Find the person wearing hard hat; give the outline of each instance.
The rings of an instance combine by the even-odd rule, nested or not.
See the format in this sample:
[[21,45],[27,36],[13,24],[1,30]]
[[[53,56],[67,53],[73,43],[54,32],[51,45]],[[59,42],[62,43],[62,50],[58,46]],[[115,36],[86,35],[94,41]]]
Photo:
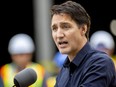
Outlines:
[[114,54],[115,46],[115,42],[112,35],[108,32],[103,30],[100,30],[95,32],[91,35],[90,40],[90,42],[91,46],[98,50],[105,52],[110,56],[111,56],[112,59],[115,65],[116,68],[116,56]]
[[35,46],[33,41],[31,37],[29,35],[22,33],[19,34],[17,34],[12,37],[9,42],[8,49],[8,51],[11,56],[12,62],[8,64],[3,65],[1,68],[1,75],[4,85],[4,87],[12,87],[14,84],[14,76],[19,72],[24,69],[29,67],[34,69],[36,71],[37,75],[37,79],[35,83],[28,87],[46,87],[45,76],[45,68],[41,65],[37,63],[33,62],[32,63],[33,54],[35,50]]

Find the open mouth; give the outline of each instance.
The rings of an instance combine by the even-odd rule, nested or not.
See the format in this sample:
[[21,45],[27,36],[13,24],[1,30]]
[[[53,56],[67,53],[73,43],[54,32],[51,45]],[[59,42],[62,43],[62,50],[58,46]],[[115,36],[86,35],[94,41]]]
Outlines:
[[64,47],[69,43],[66,41],[60,41],[62,42],[58,42],[58,44],[60,47]]

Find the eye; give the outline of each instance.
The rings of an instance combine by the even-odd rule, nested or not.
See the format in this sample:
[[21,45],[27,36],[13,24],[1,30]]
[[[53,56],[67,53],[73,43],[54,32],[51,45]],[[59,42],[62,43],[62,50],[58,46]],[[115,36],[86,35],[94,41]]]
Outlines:
[[52,26],[52,31],[57,31],[58,27],[57,29],[57,26]]
[[66,23],[64,23],[60,26],[64,29],[68,29],[71,28],[70,24]]
[[70,26],[66,24],[67,25],[62,26],[65,28],[70,28]]

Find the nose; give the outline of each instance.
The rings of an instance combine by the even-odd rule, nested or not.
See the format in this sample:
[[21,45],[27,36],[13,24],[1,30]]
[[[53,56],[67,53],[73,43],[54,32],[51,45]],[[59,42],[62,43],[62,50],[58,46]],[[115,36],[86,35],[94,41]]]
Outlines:
[[64,37],[64,32],[60,29],[58,29],[57,33],[57,37],[60,38]]

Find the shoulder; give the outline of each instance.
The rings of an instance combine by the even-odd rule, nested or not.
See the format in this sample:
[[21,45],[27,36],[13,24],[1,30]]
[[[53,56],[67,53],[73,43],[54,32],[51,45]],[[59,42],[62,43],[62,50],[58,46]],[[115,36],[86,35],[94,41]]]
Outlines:
[[9,64],[2,65],[0,69],[6,69],[10,67],[11,67],[11,63],[7,63]]
[[95,51],[97,52],[92,52],[94,53],[90,54],[92,56],[89,56],[88,60],[86,61],[88,61],[86,65],[87,67],[88,65],[90,69],[90,67],[94,67],[98,68],[98,67],[103,69],[107,71],[108,69],[111,70],[112,69],[113,70],[114,69],[114,65],[111,57],[105,53],[103,52]]
[[33,62],[30,66],[31,67],[39,68],[44,69],[46,68],[42,65],[38,63]]
[[96,51],[92,53],[89,59],[91,61],[95,61],[93,62],[97,61],[95,62],[99,61],[100,63],[100,61],[106,63],[106,62],[109,63],[111,62],[112,64],[112,58],[107,54],[103,52],[97,51]]
[[6,64],[0,67],[0,73],[3,74],[9,71],[10,73],[13,69],[12,64],[10,63],[8,64]]

